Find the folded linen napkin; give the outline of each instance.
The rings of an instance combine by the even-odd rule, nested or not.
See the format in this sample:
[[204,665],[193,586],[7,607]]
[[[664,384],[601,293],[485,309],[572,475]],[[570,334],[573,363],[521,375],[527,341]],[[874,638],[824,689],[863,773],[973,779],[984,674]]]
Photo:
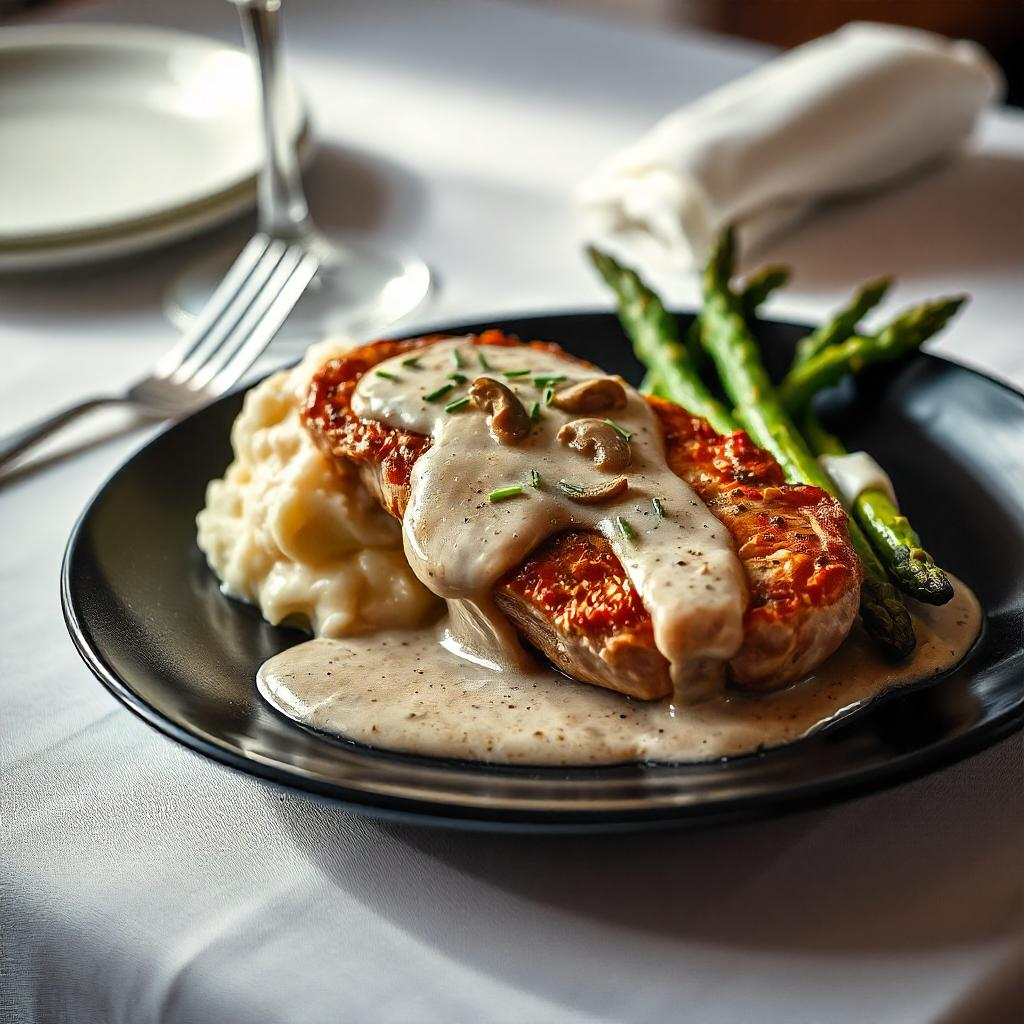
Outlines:
[[638,141],[608,161],[580,188],[577,198],[587,239],[612,247],[642,263],[674,267],[701,261],[724,224],[737,222],[745,248],[753,246],[794,221],[823,199],[880,186],[922,167],[954,149],[967,137],[981,108],[1002,94],[1003,82],[999,69],[979,46],[917,30],[870,23],[856,23],[800,47],[666,117]]

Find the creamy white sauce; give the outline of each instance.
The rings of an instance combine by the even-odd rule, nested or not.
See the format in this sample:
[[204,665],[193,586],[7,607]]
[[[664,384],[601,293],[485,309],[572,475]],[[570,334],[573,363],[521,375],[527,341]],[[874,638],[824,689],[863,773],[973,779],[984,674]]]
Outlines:
[[862,450],[841,455],[822,455],[817,459],[834,484],[845,507],[850,508],[864,490],[874,489],[879,490],[886,494],[893,503],[897,504],[896,494],[890,478],[886,472],[872,456]]
[[[690,486],[667,467],[661,430],[649,406],[637,392],[625,384],[626,406],[609,412],[571,413],[543,405],[544,389],[534,378],[565,375],[556,388],[605,375],[595,368],[576,365],[552,353],[524,347],[474,346],[467,337],[438,343],[415,353],[416,365],[408,366],[409,352],[388,361],[361,377],[351,404],[356,415],[431,436],[433,445],[415,464],[404,525],[405,552],[414,573],[430,590],[449,601],[453,634],[475,656],[499,664],[528,665],[514,630],[493,604],[493,584],[548,537],[569,527],[596,530],[606,536],[652,617],[656,646],[670,663],[677,702],[689,703],[722,690],[725,663],[741,646],[747,582],[729,534]],[[630,434],[631,463],[625,471],[630,486],[622,496],[595,507],[576,503],[557,486],[561,479],[589,488],[620,475],[598,469],[591,457],[558,441],[561,426],[584,417],[611,418]],[[491,435],[484,412],[471,403],[448,413],[444,405],[467,395],[474,378],[487,376],[511,387],[526,408],[542,403],[531,433],[517,444],[500,443]],[[490,492],[515,484],[523,487],[522,493],[500,503],[487,500]],[[466,376],[441,398],[429,402],[425,396],[450,383],[453,372]],[[623,536],[620,516],[634,536]],[[530,484],[533,471],[540,475],[539,486]],[[505,374],[524,370],[530,373],[510,378]],[[653,500],[657,497],[664,515],[659,515]]]
[[570,680],[551,670],[493,670],[451,653],[452,639],[445,623],[431,629],[396,631],[347,640],[318,639],[298,645],[268,661],[259,671],[257,685],[264,698],[283,714],[308,727],[375,747],[422,755],[511,764],[548,765],[598,765],[641,761],[692,762],[745,754],[795,741],[854,711],[887,690],[933,677],[959,663],[979,634],[982,613],[970,589],[954,579],[955,597],[939,608],[912,603],[919,643],[913,658],[897,666],[882,660],[858,624],[837,652],[807,678],[782,691],[764,695],[725,694],[697,706],[679,707],[669,701],[645,702]]

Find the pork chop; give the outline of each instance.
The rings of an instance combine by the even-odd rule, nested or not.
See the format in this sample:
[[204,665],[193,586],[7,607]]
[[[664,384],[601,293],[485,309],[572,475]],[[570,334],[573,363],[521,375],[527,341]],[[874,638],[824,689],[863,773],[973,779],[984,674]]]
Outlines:
[[[759,690],[777,689],[812,670],[839,646],[852,625],[857,610],[861,567],[849,540],[845,513],[837,501],[817,487],[785,483],[779,464],[742,431],[720,436],[707,422],[675,404],[651,396],[647,399],[662,426],[668,467],[690,485],[731,534],[750,586],[742,646],[728,664],[730,677],[740,687]],[[526,639],[569,676],[643,699],[661,698],[673,692],[668,662],[655,646],[651,618],[609,543],[601,534],[569,529],[546,540],[523,563],[502,577],[495,589],[495,602]],[[352,394],[361,375],[380,362],[441,340],[438,336],[363,346],[329,362],[313,377],[303,418],[317,446],[332,462],[354,464],[387,511],[401,520],[408,502],[412,466],[431,444],[429,437],[357,417],[351,407]],[[473,344],[511,346],[523,343],[493,330],[474,337]],[[555,353],[578,366],[580,362],[551,344],[534,342],[529,344]]]

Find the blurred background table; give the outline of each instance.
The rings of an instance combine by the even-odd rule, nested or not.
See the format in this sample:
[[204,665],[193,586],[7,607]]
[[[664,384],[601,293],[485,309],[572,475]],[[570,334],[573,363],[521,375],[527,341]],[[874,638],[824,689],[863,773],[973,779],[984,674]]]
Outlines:
[[[977,1022],[1005,1020],[1021,1002],[1024,829],[1021,737],[927,779],[859,801],[781,820],[693,834],[612,839],[552,839],[468,834],[374,821],[233,773],[179,748],[132,717],[92,679],[65,636],[56,589],[61,552],[73,520],[99,484],[145,436],[118,433],[69,460],[19,474],[0,490],[3,679],[0,699],[0,1022],[428,1021]],[[440,290],[418,323],[608,304],[579,255],[569,195],[588,169],[675,106],[739,75],[771,55],[765,47],[692,31],[678,33],[539,6],[477,0],[335,4],[307,0],[287,5],[286,54],[311,110],[319,151],[308,178],[317,219],[403,237],[419,249],[437,273]],[[769,312],[797,319],[818,318],[857,283],[884,270],[899,275],[898,304],[948,290],[968,290],[973,303],[935,348],[1023,386],[1024,115],[1004,109],[985,118],[974,152],[886,195],[830,209],[761,255],[795,265],[795,283]],[[0,432],[100,387],[131,381],[174,339],[159,306],[169,277],[220,240],[245,238],[251,224],[236,223],[208,237],[123,263],[0,282]],[[31,15],[167,25],[237,41],[236,14],[217,0],[66,5]],[[692,281],[668,289],[681,306],[697,298]],[[81,443],[120,423],[110,420],[75,435]]]

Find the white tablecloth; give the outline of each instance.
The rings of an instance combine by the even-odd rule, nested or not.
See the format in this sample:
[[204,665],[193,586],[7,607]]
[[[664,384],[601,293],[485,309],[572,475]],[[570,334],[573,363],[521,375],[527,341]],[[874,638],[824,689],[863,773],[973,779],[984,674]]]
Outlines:
[[[60,618],[57,582],[62,547],[79,509],[143,435],[117,437],[0,489],[0,766],[0,1023],[16,1022],[433,1021],[965,1022],[1007,1020],[1020,999],[1024,825],[1020,737],[917,783],[840,806],[771,822],[675,836],[569,840],[476,835],[383,823],[282,791],[204,760],[150,730],[106,693],[77,659]],[[287,3],[288,57],[310,103],[323,152],[312,173],[312,207],[324,221],[360,223],[413,241],[438,271],[440,293],[420,321],[608,303],[577,253],[568,193],[589,168],[675,105],[741,73],[766,55],[759,49],[717,38],[661,33],[511,4],[467,1],[336,4]],[[859,281],[887,269],[903,282],[893,304],[952,289],[970,291],[973,303],[935,348],[1024,385],[1024,218],[1024,117],[1004,110],[986,118],[976,152],[892,193],[824,213],[764,255],[796,265],[795,285],[771,309],[779,315],[818,317]],[[122,266],[0,286],[0,431],[59,403],[133,378],[173,339],[157,307],[167,276],[210,244],[210,239]],[[78,16],[169,24],[235,39],[234,12],[214,0],[111,5]],[[693,300],[693,284],[674,282],[674,299]]]

